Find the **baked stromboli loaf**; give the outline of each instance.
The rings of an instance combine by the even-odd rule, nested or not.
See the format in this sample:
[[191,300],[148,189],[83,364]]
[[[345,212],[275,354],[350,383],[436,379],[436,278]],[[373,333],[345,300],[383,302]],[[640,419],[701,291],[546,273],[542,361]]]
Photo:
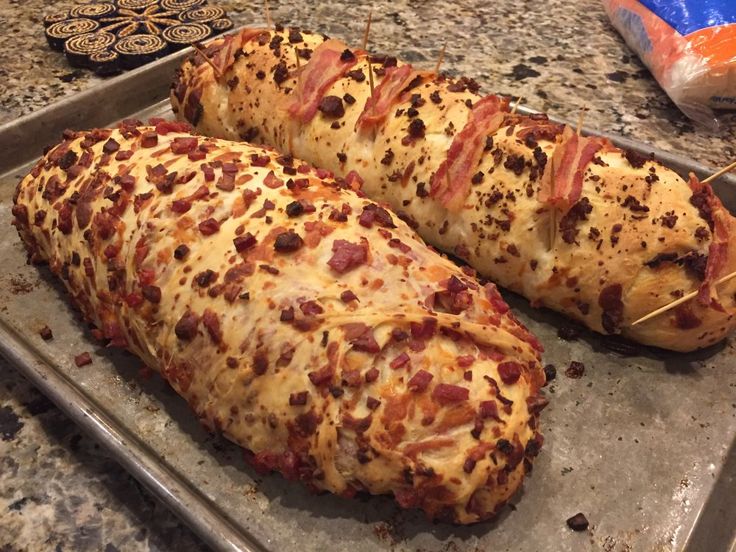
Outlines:
[[[430,243],[463,258],[483,275],[529,298],[533,304],[553,308],[602,333],[618,333],[643,343],[685,352],[722,340],[736,325],[734,298],[736,279],[716,287],[715,280],[736,270],[736,252],[731,244],[735,221],[708,187],[686,180],[654,161],[617,148],[604,139],[582,137],[542,115],[528,117],[509,113],[507,100],[493,96],[481,97],[473,80],[454,80],[419,71],[388,56],[373,56],[375,90],[371,96],[367,55],[321,35],[291,30],[247,29],[238,34],[211,42],[206,50],[209,64],[200,53],[185,60],[172,87],[172,104],[179,117],[187,119],[205,134],[269,144],[350,179],[362,178],[366,196],[388,203]],[[700,297],[664,314],[631,328],[632,321],[700,287]]]
[[248,456],[258,468],[279,470],[286,478],[303,480],[314,488],[350,496],[353,492],[393,493],[401,506],[423,508],[430,517],[468,524],[491,517],[519,486],[543,440],[537,429],[538,413],[547,403],[538,391],[544,382],[537,341],[516,321],[492,284],[484,285],[420,242],[408,226],[384,209],[302,163],[262,148],[189,135],[181,123],[158,122],[154,128],[132,121],[113,130],[67,133],[63,142],[48,153],[19,185],[12,214],[32,259],[47,262],[62,279],[82,311],[114,345],[126,347],[166,378],[206,425],[253,452]]

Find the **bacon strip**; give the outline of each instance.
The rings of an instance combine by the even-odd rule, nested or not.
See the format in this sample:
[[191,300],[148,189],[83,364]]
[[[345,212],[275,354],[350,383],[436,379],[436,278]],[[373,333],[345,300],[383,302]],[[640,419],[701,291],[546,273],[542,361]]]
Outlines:
[[570,127],[566,127],[558,141],[552,159],[547,163],[542,179],[539,198],[541,202],[555,207],[565,212],[580,199],[582,189],[584,172],[598,151],[606,145],[606,140],[599,138],[593,138],[578,136]]
[[[240,33],[232,35],[228,35],[223,38],[221,43],[206,49],[204,53],[210,56],[211,63],[216,66],[221,76],[235,63],[235,54],[243,48],[247,42],[265,32],[263,29],[243,29]],[[214,76],[218,78],[219,74]]]
[[346,45],[339,41],[331,39],[322,43],[314,50],[308,63],[303,67],[299,76],[296,88],[293,94],[294,101],[288,108],[289,114],[297,119],[302,123],[307,123],[315,116],[320,102],[326,91],[356,63],[356,56],[351,56],[346,60],[341,59],[341,54],[347,49]]
[[439,200],[441,204],[451,211],[457,211],[461,209],[464,201],[470,192],[472,176],[475,172],[482,157],[485,145],[485,137],[499,129],[503,122],[505,113],[508,109],[508,101],[492,95],[479,100],[472,108],[469,119],[462,131],[455,136],[445,159],[432,178],[430,195]]
[[694,194],[705,191],[707,204],[711,211],[713,236],[709,248],[704,280],[699,289],[698,302],[704,306],[709,306],[722,312],[726,312],[718,299],[718,295],[715,283],[721,277],[728,260],[730,233],[729,221],[731,217],[720,200],[714,193],[710,184],[702,184],[692,172],[689,179],[689,185]]
[[409,63],[398,67],[390,67],[385,70],[385,74],[379,85],[374,89],[371,95],[367,100],[363,110],[356,123],[356,129],[366,129],[376,127],[383,122],[402,92],[417,74]]

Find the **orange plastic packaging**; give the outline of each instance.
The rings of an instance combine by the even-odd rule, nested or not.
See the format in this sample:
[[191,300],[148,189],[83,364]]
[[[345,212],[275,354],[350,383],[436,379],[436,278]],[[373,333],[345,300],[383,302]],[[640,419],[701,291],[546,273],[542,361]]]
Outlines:
[[639,56],[676,105],[689,117],[708,126],[716,126],[726,111],[736,110],[736,0],[602,0],[609,17],[626,42]]

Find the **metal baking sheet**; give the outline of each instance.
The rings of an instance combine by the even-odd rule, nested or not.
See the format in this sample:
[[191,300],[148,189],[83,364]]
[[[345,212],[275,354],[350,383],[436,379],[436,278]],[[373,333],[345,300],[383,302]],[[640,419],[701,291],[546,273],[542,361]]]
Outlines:
[[[546,390],[551,402],[542,419],[546,443],[523,489],[497,520],[466,528],[428,523],[418,511],[402,511],[387,498],[371,497],[350,500],[328,495],[312,496],[301,485],[287,482],[276,475],[261,477],[244,464],[239,448],[201,429],[186,404],[156,376],[147,380],[138,373],[140,364],[131,354],[99,348],[69,304],[64,291],[47,269],[28,266],[19,240],[10,225],[11,193],[46,144],[56,142],[62,129],[110,125],[124,117],[170,116],[166,98],[172,74],[181,57],[181,53],[124,75],[0,129],[0,351],[75,421],[112,451],[117,460],[160,498],[216,550],[321,550],[420,550],[425,551],[502,550],[708,551],[732,549],[736,527],[736,368],[736,344],[733,338],[702,352],[683,355],[642,348],[622,354],[620,347],[586,331],[573,342],[557,338],[557,328],[570,324],[552,312],[531,309],[523,298],[505,294],[517,314],[546,345],[545,362],[557,365],[559,375]],[[655,155],[683,174],[691,170],[703,176],[712,171],[686,159],[656,151]],[[720,194],[731,210],[736,211],[735,179],[725,178],[720,181]],[[578,512],[584,512],[592,524],[587,532],[573,533],[564,520]],[[572,359],[585,363],[584,377],[570,380],[563,371]],[[72,356],[83,351],[93,351],[94,364],[77,369]],[[648,155],[653,149],[645,145],[613,137],[616,143]],[[48,323],[55,339],[44,343],[37,332]]]

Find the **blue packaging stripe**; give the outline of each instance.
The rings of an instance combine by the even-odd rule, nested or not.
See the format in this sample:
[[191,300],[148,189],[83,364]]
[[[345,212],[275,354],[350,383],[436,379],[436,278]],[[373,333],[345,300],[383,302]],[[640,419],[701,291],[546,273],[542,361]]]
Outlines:
[[686,35],[710,27],[736,23],[736,0],[640,0],[641,3],[675,29],[681,34]]

